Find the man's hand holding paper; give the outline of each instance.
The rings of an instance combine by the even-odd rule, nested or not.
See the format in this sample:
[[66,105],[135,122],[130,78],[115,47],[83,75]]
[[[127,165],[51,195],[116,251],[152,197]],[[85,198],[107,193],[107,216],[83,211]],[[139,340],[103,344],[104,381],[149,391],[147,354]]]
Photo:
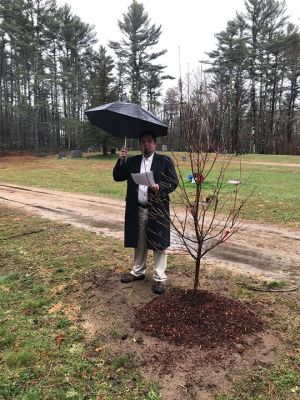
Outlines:
[[153,187],[159,186],[157,185],[156,185],[154,180],[153,171],[149,171],[151,172],[141,173],[131,173],[131,175],[133,179],[136,184],[141,185]]

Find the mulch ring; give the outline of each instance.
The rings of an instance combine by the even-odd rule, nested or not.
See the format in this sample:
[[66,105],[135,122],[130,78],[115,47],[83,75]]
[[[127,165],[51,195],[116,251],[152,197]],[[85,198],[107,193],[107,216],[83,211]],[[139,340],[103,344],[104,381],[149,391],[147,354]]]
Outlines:
[[228,349],[235,348],[236,344],[243,343],[243,336],[252,334],[263,330],[263,322],[257,317],[253,311],[253,306],[250,307],[237,300],[230,299],[214,293],[200,290],[195,293],[190,290],[185,290],[178,288],[172,288],[165,295],[155,298],[140,308],[136,310],[133,326],[136,330],[142,331],[150,336],[171,342],[177,345],[182,345],[190,347],[195,346],[199,346],[204,349],[211,349],[221,345]]

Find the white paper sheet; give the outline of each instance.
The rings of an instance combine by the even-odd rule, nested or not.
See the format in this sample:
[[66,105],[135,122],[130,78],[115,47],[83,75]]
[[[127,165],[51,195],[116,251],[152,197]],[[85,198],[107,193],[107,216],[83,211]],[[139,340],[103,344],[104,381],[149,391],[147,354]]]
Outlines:
[[139,185],[151,186],[155,185],[154,177],[153,175],[153,171],[149,171],[151,172],[141,173],[131,173],[131,175],[135,183]]

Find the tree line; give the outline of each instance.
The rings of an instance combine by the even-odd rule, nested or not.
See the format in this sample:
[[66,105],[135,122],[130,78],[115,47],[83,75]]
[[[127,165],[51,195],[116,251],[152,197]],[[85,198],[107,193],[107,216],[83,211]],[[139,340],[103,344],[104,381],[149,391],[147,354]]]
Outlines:
[[271,0],[246,0],[244,12],[238,12],[233,20],[228,21],[226,29],[216,34],[217,44],[216,48],[208,53],[198,73],[181,82],[177,90],[169,89],[164,104],[165,114],[171,130],[176,131],[177,135],[169,135],[169,146],[181,147],[183,142],[182,138],[186,122],[182,116],[187,113],[193,119],[193,108],[199,110],[199,106],[205,105],[205,116],[210,115],[208,127],[209,143],[218,148],[223,146],[227,151],[243,153],[253,152],[269,154],[300,154],[299,78],[300,74],[300,35],[297,26],[289,23],[284,2]]
[[[270,0],[245,0],[245,12],[237,13],[235,18],[228,22],[226,30],[216,34],[217,46],[207,56],[199,70],[180,80],[162,96],[163,81],[172,78],[165,72],[166,68],[157,61],[167,50],[155,50],[159,43],[162,28],[152,23],[142,3],[133,0],[127,11],[117,23],[122,36],[121,41],[109,41],[108,48],[101,44],[96,51],[97,42],[95,29],[72,13],[69,5],[58,7],[55,0],[2,0],[0,6],[0,151],[15,151],[56,152],[63,149],[85,148],[90,145],[107,149],[118,144],[117,140],[89,124],[84,115],[85,110],[94,106],[118,100],[125,100],[139,103],[156,113],[169,124],[169,134],[163,143],[173,150],[184,149],[186,125],[193,116],[193,108],[199,110],[199,104],[205,104],[205,110],[209,110],[210,120],[208,134],[215,147],[223,146],[230,152],[287,153],[300,154],[299,115],[300,36],[297,27],[288,22],[284,2]],[[194,116],[195,120],[200,118],[198,111]],[[109,48],[115,55],[109,55]]]

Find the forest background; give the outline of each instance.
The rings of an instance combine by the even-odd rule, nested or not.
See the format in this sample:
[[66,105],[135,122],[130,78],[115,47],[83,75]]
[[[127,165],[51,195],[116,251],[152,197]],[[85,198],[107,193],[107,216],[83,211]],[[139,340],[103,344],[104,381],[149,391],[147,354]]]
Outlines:
[[300,154],[299,108],[300,42],[299,27],[289,22],[285,2],[270,0],[246,0],[244,9],[228,22],[225,30],[216,34],[217,44],[207,55],[200,69],[174,82],[174,86],[163,93],[163,82],[173,78],[167,74],[167,67],[160,64],[159,59],[167,50],[158,48],[162,27],[154,24],[141,2],[133,0],[127,11],[116,23],[123,36],[119,42],[110,41],[108,45],[114,52],[114,58],[108,52],[108,48],[97,42],[95,29],[72,13],[69,5],[58,7],[55,0],[2,0],[0,6],[0,152],[23,151],[36,153],[89,148],[100,149],[105,153],[112,147],[120,146],[121,142],[102,131],[91,126],[85,117],[84,111],[94,106],[118,100],[125,100],[138,103],[151,110],[169,125],[169,136],[159,141],[159,145],[165,144],[169,150],[184,150],[184,126],[200,116],[192,113],[199,103],[210,109],[209,142],[229,152],[276,154]]

